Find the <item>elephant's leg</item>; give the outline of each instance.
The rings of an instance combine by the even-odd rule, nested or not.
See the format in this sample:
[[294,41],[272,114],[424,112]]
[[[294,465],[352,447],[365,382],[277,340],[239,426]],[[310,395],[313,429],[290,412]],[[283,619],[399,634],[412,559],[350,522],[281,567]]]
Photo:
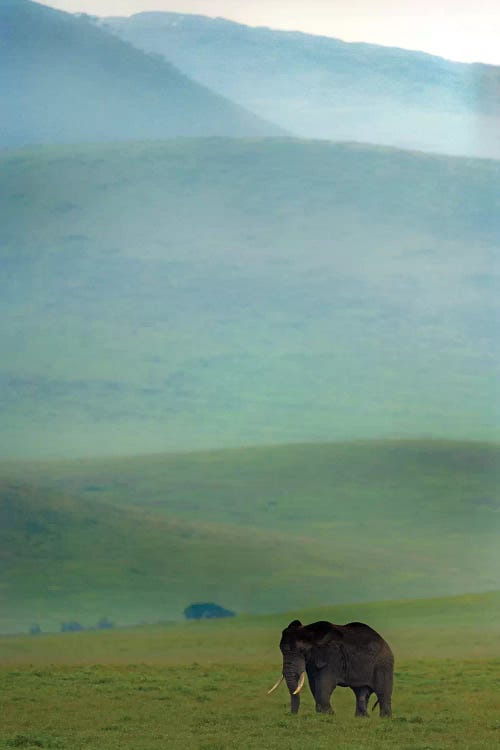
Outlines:
[[376,694],[379,701],[380,711],[380,716],[383,717],[390,718],[392,715],[391,697],[385,694]]
[[355,694],[356,698],[356,709],[355,716],[360,717],[369,717],[368,709],[368,704],[369,698],[372,693],[371,688],[365,686],[361,687],[353,687],[352,689]]
[[309,682],[310,689],[314,699],[315,703],[316,712],[321,712],[321,704],[318,702],[319,698],[319,675],[316,669],[307,670]]
[[382,668],[375,671],[375,693],[376,693],[380,709],[380,717],[392,717],[392,708],[391,704],[393,680],[392,670]]
[[380,709],[380,716],[384,718],[390,718],[392,715],[391,697],[383,693],[377,693],[377,697]]
[[308,677],[309,685],[312,694],[315,701],[316,712],[320,713],[324,710],[321,702],[320,693],[320,680],[321,670],[313,665],[307,665],[306,669]]
[[332,693],[336,686],[337,682],[336,677],[325,669],[322,669],[318,675],[318,678],[316,682],[316,693],[315,697],[316,701],[316,711],[319,713],[324,713],[333,714],[334,712],[330,704],[330,700]]
[[306,670],[308,678],[309,686],[314,699],[316,702],[316,694],[318,687],[317,682],[318,684],[318,673],[319,675],[318,669],[314,666],[309,664],[306,666]]
[[311,691],[313,695],[315,702],[315,709],[317,713],[322,713],[322,707],[320,702],[319,675],[315,674],[312,680],[310,678],[310,683]]

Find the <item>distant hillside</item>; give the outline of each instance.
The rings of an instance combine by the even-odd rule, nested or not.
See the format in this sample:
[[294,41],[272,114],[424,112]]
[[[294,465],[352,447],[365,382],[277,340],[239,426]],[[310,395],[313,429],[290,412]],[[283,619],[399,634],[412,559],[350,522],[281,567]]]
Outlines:
[[143,53],[85,20],[26,0],[3,0],[0,9],[0,66],[2,73],[0,100],[2,115],[0,126],[0,146],[15,146],[27,144],[126,140],[201,135],[278,135],[280,130],[189,79],[164,60]]
[[168,143],[34,149],[1,155],[0,277],[0,456],[9,457],[112,455],[258,444],[362,438],[435,436],[496,441],[499,437],[498,365],[500,194],[500,164],[496,161],[455,159],[372,147],[286,140],[187,139]]
[[171,13],[139,13],[129,18],[109,18],[104,20],[105,27],[142,49],[161,54],[193,78],[301,136],[369,142],[454,154],[500,158],[500,67],[456,63],[422,53],[358,43],[347,43],[331,38],[245,26],[217,18]]
[[497,586],[500,485],[500,447],[492,445],[419,441],[290,446],[194,454],[40,464],[0,464],[0,631],[26,630],[32,622],[40,622],[43,628],[57,628],[61,622],[76,619],[89,626],[105,615],[121,623],[179,618],[186,604],[208,598],[240,612],[274,612],[311,606],[332,606],[350,602],[490,590]]
[[[160,619],[180,619],[184,608],[193,601],[215,600],[239,610],[275,611],[277,591],[284,606],[294,606],[298,600],[294,591],[296,575],[290,565],[290,543],[300,556],[304,571],[311,572],[324,566],[322,555],[302,540],[263,532],[248,535],[245,530],[213,525],[190,524],[174,519],[166,519],[136,510],[120,510],[23,483],[0,479],[0,632],[26,631],[34,621],[46,629],[59,629],[61,622],[78,621],[86,627],[94,626],[103,615],[122,623],[154,622]],[[318,601],[320,585],[315,581],[306,601]],[[271,569],[274,584],[266,583]]]
[[340,525],[366,527],[369,533],[386,529],[389,519],[393,528],[399,527],[405,540],[419,527],[433,528],[438,537],[441,531],[467,533],[473,524],[476,531],[492,531],[500,522],[500,444],[423,440],[386,440],[251,447],[239,449],[49,462],[0,462],[0,473],[45,486],[55,492],[125,508],[136,506],[167,518],[181,518],[185,522],[208,522],[300,533],[313,529],[317,535],[327,535]]

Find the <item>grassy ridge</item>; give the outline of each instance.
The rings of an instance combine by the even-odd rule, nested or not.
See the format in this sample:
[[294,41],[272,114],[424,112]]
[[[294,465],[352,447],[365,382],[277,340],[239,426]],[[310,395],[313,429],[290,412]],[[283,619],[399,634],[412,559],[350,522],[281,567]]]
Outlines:
[[310,530],[329,532],[332,526],[345,523],[381,522],[404,526],[440,524],[449,530],[469,529],[473,518],[476,531],[490,529],[500,505],[500,445],[486,443],[428,440],[373,441],[305,444],[116,458],[53,462],[0,463],[3,473],[26,478],[75,495],[120,506],[133,506],[193,521],[211,521],[266,528]]
[[91,626],[104,614],[121,623],[177,619],[190,601],[212,599],[239,612],[269,612],[323,604],[491,590],[497,587],[499,509],[498,445],[425,441],[302,445],[76,462],[2,464],[0,494],[2,557],[5,563],[1,590],[4,603],[1,625],[3,632],[27,628],[38,620],[44,629],[57,629],[62,621],[75,618]]

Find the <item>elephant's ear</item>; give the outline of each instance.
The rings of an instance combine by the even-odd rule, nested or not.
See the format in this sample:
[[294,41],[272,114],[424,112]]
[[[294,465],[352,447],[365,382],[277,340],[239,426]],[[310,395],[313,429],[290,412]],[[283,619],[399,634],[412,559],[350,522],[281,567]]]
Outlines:
[[313,646],[311,652],[311,658],[319,669],[327,665],[329,652],[332,644],[341,641],[343,637],[342,631],[338,630],[335,626],[329,623],[323,622],[317,624],[314,634]]
[[326,666],[328,659],[328,648],[325,644],[325,646],[313,646],[311,653],[311,659],[314,663],[316,667],[320,669]]

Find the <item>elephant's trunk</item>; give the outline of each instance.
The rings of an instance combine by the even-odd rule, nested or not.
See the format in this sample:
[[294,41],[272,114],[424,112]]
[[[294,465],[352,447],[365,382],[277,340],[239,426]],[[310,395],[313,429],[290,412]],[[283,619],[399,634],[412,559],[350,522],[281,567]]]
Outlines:
[[300,705],[300,690],[304,681],[303,675],[305,671],[305,661],[302,659],[289,663],[284,661],[283,673],[291,698],[291,713],[297,713]]

